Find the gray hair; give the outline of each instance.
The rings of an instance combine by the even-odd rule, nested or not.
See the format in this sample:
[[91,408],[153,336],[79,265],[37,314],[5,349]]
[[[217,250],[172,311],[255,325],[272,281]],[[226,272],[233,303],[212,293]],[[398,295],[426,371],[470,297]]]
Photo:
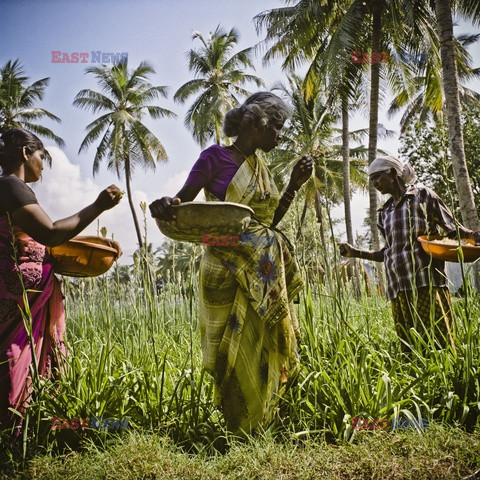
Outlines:
[[284,122],[292,115],[292,108],[287,105],[280,97],[270,92],[257,92],[249,97],[241,106],[233,109],[226,113],[223,124],[223,131],[227,137],[236,137],[241,130],[250,130],[259,126],[265,126],[272,121],[277,122]]

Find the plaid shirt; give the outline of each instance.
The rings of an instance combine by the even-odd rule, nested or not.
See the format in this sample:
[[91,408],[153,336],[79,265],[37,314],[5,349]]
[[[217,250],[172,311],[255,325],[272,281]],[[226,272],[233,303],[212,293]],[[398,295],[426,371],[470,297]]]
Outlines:
[[378,226],[387,244],[383,249],[387,281],[387,299],[392,300],[398,295],[399,291],[410,290],[431,284],[438,287],[447,285],[444,262],[432,258],[424,252],[417,237],[421,235],[439,235],[439,225],[447,234],[456,230],[456,223],[449,209],[439,197],[429,188],[418,186],[408,186],[406,192],[399,202],[395,205],[393,197],[388,200],[378,212]]

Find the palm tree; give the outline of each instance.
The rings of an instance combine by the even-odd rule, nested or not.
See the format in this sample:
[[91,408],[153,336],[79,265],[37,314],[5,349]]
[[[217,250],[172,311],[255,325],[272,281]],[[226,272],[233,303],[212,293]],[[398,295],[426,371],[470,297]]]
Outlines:
[[[343,168],[343,163],[340,150],[333,140],[336,130],[333,125],[338,119],[338,115],[329,107],[329,103],[325,94],[322,90],[323,85],[317,85],[317,90],[312,90],[310,99],[306,98],[303,91],[304,80],[293,73],[289,79],[289,88],[280,83],[275,85],[274,89],[280,90],[293,106],[294,111],[289,124],[282,135],[282,148],[276,149],[273,153],[272,170],[284,179],[300,156],[306,154],[311,156],[314,162],[314,176],[307,184],[305,190],[305,202],[302,217],[303,221],[308,203],[313,202],[316,209],[317,219],[322,226],[321,197],[327,197],[331,202],[336,203],[342,198],[343,190],[342,174]],[[349,177],[352,176],[354,184],[361,185],[365,177],[362,173],[361,148],[357,148],[349,150]],[[350,154],[356,157],[351,159]]]
[[144,244],[132,197],[131,184],[135,165],[155,169],[157,161],[167,161],[167,155],[163,146],[159,140],[142,122],[144,114],[148,114],[151,118],[172,117],[174,113],[157,105],[150,105],[149,102],[167,96],[167,88],[163,86],[152,86],[148,80],[148,76],[155,73],[153,67],[145,61],[129,73],[126,61],[111,66],[103,65],[86,68],[86,72],[95,75],[104,93],[86,89],[77,94],[73,103],[77,107],[89,109],[94,113],[100,112],[103,114],[87,126],[88,132],[81,144],[79,152],[87,148],[101,137],[94,159],[93,168],[94,176],[98,171],[102,160],[108,160],[107,168],[115,171],[120,179],[122,172],[125,176],[127,194],[140,249]]
[[232,51],[239,39],[239,32],[233,27],[228,33],[219,26],[206,40],[200,32],[194,32],[193,39],[199,39],[202,44],[201,49],[188,51],[189,65],[189,70],[194,73],[195,78],[187,82],[178,89],[174,96],[174,100],[183,103],[191,96],[199,94],[185,116],[185,125],[192,133],[195,140],[203,147],[210,138],[214,137],[217,144],[221,143],[221,131],[220,127],[225,113],[238,104],[237,95],[248,96],[250,92],[242,88],[244,84],[252,82],[261,87],[265,82],[256,76],[244,73],[241,68],[249,67],[253,68],[251,47],[232,55]]
[[[48,77],[38,80],[28,86],[28,77],[24,76],[24,71],[18,59],[14,61],[8,60],[4,66],[0,68],[0,134],[11,128],[24,128],[45,137],[53,140],[60,146],[64,146],[64,141],[48,128],[35,122],[45,117],[49,119],[58,122],[62,121],[57,116],[42,108],[34,107],[35,102],[43,99],[44,91],[50,81]],[[47,158],[51,163],[51,158],[47,154]]]
[[[462,126],[461,121],[461,108],[459,94],[458,76],[453,33],[452,10],[450,0],[435,0],[435,10],[440,41],[440,49],[443,73],[443,84],[445,95],[445,105],[448,127],[448,134],[453,168],[458,194],[463,223],[469,228],[476,230],[480,229],[480,224],[476,209],[465,157]],[[477,5],[477,19],[480,19],[480,10]],[[474,2],[465,2],[468,6]]]
[[[396,94],[391,103],[387,113],[390,118],[404,108],[404,112],[400,121],[402,135],[413,122],[426,122],[431,119],[438,123],[444,124],[445,101],[443,89],[441,70],[440,46],[429,42],[432,46],[426,62],[418,65],[418,71],[412,82],[405,84],[399,84]],[[471,67],[472,59],[467,50],[468,46],[478,42],[480,34],[473,35],[460,35],[454,39],[459,80],[467,81],[480,76],[480,69]],[[480,102],[480,94],[459,84],[458,86],[460,99],[462,106],[468,105],[477,106]]]
[[[255,17],[258,29],[266,26],[267,32],[266,42],[271,41],[275,42],[265,56],[265,60],[279,56],[285,56],[284,67],[293,67],[306,61],[311,62],[306,87],[311,83],[315,83],[320,72],[325,71],[320,65],[329,65],[329,71],[336,70],[343,73],[348,71],[347,66],[352,60],[350,54],[368,45],[372,52],[408,50],[417,53],[419,39],[423,37],[433,24],[429,10],[420,2],[401,2],[397,0],[325,0],[321,2],[314,0],[300,0],[296,5],[265,12]],[[369,164],[377,156],[378,116],[380,94],[381,62],[370,64]],[[377,194],[375,188],[370,184],[370,223],[374,248],[379,246],[379,234],[376,226]],[[406,75],[408,67],[401,65],[401,69]],[[344,80],[345,87],[349,87],[346,76]]]
[[200,260],[203,250],[194,244],[183,242],[173,242],[167,239],[155,252],[157,263],[157,274],[165,279],[168,275],[175,283],[177,273],[180,271],[185,278],[198,272]]

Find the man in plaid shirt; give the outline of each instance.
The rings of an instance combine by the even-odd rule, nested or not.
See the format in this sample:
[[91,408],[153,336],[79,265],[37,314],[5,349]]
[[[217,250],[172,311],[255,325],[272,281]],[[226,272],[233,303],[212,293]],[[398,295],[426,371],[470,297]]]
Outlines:
[[387,280],[386,296],[392,303],[392,311],[396,330],[404,351],[408,351],[413,342],[410,329],[413,328],[426,339],[431,332],[441,346],[445,346],[448,338],[453,348],[451,302],[444,262],[432,258],[426,254],[417,238],[421,235],[438,235],[440,226],[449,238],[457,236],[457,230],[462,238],[473,238],[480,244],[480,232],[474,232],[457,223],[449,209],[440,198],[429,188],[411,185],[415,180],[416,176],[411,166],[404,164],[393,157],[379,157],[370,165],[369,174],[376,189],[382,193],[392,195],[378,212],[378,225],[386,243],[385,247],[378,251],[360,250],[346,243],[339,243],[340,253],[345,256],[384,262]]

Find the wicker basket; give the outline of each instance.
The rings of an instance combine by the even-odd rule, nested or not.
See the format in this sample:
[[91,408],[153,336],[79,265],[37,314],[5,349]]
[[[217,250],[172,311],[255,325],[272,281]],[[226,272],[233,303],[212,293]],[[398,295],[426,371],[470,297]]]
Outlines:
[[210,202],[187,202],[172,206],[176,217],[173,222],[168,222],[158,219],[155,220],[159,228],[164,235],[174,240],[198,243],[202,243],[202,235],[227,236],[231,236],[240,235],[246,231],[254,213],[252,209],[246,205],[229,202],[212,201]]
[[67,276],[78,277],[92,277],[100,275],[106,272],[121,255],[121,249],[117,242],[102,237],[92,236],[78,236],[73,238],[65,243],[55,247],[47,247],[47,251],[51,257],[55,273]]
[[459,263],[459,254],[458,250],[461,248],[463,255],[463,262],[472,262],[480,258],[480,246],[475,246],[474,240],[470,239],[462,239],[462,242],[468,243],[468,245],[462,245],[460,248],[458,244],[444,244],[439,242],[448,237],[433,235],[428,236],[419,236],[418,238],[425,252],[436,259],[451,262]]

